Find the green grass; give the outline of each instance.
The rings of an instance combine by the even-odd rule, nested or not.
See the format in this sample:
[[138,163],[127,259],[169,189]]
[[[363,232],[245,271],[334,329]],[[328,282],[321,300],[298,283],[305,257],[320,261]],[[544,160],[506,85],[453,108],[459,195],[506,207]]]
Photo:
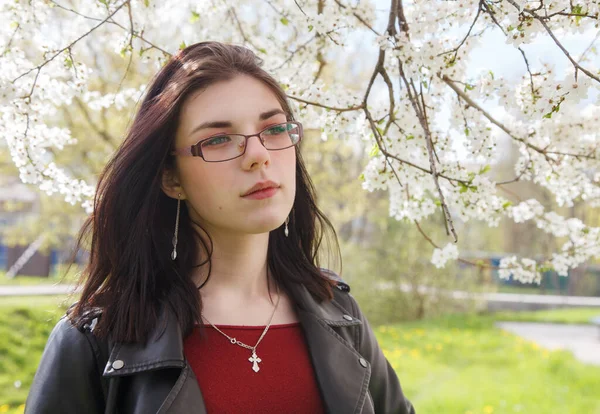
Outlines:
[[22,412],[24,402],[48,336],[52,328],[65,309],[65,296],[42,296],[40,297],[18,297],[0,298],[0,412]]
[[434,320],[379,327],[376,332],[384,352],[397,372],[406,394],[415,406],[417,413],[485,413],[552,413],[600,414],[600,368],[578,362],[570,353],[562,351],[548,351],[533,343],[493,327],[495,318],[487,316],[452,316]]
[[520,312],[498,312],[493,314],[493,318],[499,321],[511,321],[534,322],[560,323],[573,324],[588,324],[592,318],[600,316],[600,308],[583,307],[579,308],[553,309],[536,311]]
[[22,275],[18,275],[10,279],[6,277],[6,272],[0,270],[0,286],[29,286],[63,284],[71,284],[76,283],[80,270],[77,266],[73,266],[66,274],[66,265],[58,268],[54,275],[53,273],[47,277]]
[[[410,398],[419,414],[438,413],[483,414],[498,413],[573,413],[600,414],[600,368],[580,363],[569,353],[560,351],[548,351],[534,344],[495,328],[493,323],[498,320],[535,320],[562,322],[583,321],[593,309],[566,309],[540,312],[503,313],[488,315],[452,315],[441,318],[375,328],[380,344],[399,376],[406,395]],[[0,412],[20,413],[47,338],[54,324],[74,298],[45,296],[41,297],[0,298]],[[15,381],[20,381],[20,387],[15,386]]]

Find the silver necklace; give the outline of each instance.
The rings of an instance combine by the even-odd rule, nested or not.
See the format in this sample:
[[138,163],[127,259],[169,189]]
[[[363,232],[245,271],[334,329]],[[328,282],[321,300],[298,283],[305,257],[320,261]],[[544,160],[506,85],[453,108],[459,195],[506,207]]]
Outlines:
[[262,362],[262,359],[258,357],[256,353],[256,349],[262,340],[265,336],[270,327],[280,301],[279,289],[277,288],[278,299],[276,303],[272,314],[265,328],[262,333],[257,342],[254,346],[250,346],[226,334],[211,322],[204,316],[201,317],[208,322],[213,328],[227,338],[231,343],[242,347],[252,351],[252,356],[248,359],[252,364],[252,369],[256,374],[260,369],[258,363]]

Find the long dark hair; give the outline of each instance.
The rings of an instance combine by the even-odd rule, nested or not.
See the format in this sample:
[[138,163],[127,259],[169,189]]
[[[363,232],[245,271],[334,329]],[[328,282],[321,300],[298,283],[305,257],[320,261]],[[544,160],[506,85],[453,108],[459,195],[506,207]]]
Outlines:
[[[161,307],[168,306],[173,311],[185,335],[190,333],[195,322],[200,320],[202,305],[198,290],[189,276],[193,268],[210,261],[211,246],[193,227],[184,202],[181,207],[177,261],[170,259],[177,201],[165,195],[160,186],[164,169],[174,168],[174,159],[169,153],[173,149],[176,130],[182,105],[192,92],[206,88],[216,82],[229,80],[240,74],[249,75],[265,83],[277,97],[289,120],[293,120],[293,115],[284,92],[274,78],[261,68],[262,61],[251,51],[243,47],[215,42],[202,42],[185,48],[172,57],[154,78],[125,139],[100,176],[94,202],[94,210],[83,226],[77,240],[77,250],[87,243],[91,255],[81,278],[82,290],[80,300],[69,312],[70,319],[77,325],[83,324],[92,309],[101,309],[102,313],[94,332],[101,336],[111,335],[114,340],[122,342],[145,342],[157,323]],[[267,260],[270,273],[279,286],[288,292],[291,284],[303,284],[316,299],[322,301],[332,298],[332,281],[320,271],[319,261],[320,249],[324,236],[333,241],[339,259],[339,245],[332,225],[316,205],[315,191],[304,165],[300,151],[296,146],[296,193],[289,224],[289,237],[284,237],[282,230],[270,232]],[[208,257],[200,257],[200,243]]]

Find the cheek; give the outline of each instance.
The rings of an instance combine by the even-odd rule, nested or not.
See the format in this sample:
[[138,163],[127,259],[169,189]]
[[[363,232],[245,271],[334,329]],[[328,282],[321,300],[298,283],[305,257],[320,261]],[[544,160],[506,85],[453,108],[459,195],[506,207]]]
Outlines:
[[290,151],[290,154],[285,154],[282,161],[283,173],[287,182],[287,186],[292,190],[293,195],[295,194],[296,178],[296,156],[295,151]]
[[224,198],[231,192],[233,179],[227,170],[221,171],[222,169],[217,166],[202,164],[188,166],[180,169],[180,173],[181,181],[187,196],[197,208],[198,210],[213,209],[223,209]]

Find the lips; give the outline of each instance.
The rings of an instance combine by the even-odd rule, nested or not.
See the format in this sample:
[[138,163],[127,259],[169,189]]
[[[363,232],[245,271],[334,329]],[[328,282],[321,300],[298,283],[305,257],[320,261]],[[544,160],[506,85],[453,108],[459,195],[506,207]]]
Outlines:
[[263,181],[257,183],[252,187],[248,190],[242,194],[242,197],[250,196],[250,195],[270,189],[275,189],[279,188],[279,184],[276,183],[272,181]]

